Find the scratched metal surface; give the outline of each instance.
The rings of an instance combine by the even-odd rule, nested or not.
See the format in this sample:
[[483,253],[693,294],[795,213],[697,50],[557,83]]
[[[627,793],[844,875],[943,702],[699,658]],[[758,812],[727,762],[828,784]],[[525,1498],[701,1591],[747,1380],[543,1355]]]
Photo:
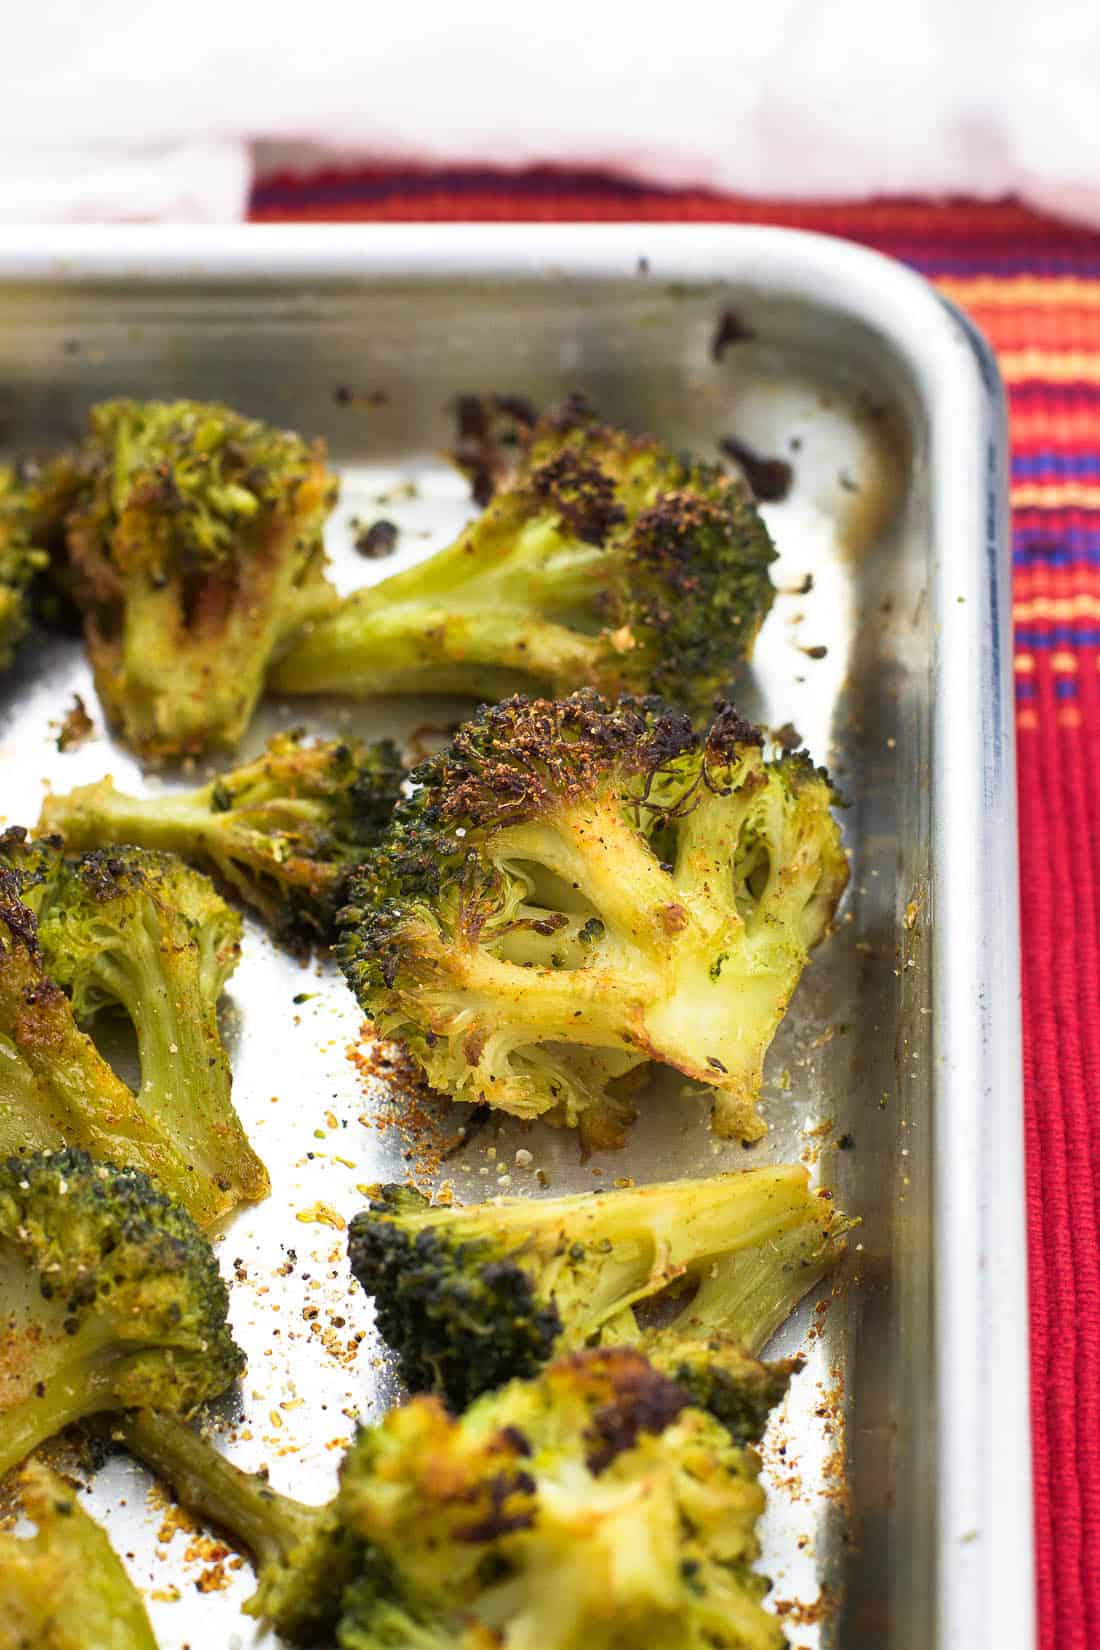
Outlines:
[[[335,580],[343,591],[384,576],[446,543],[472,512],[466,484],[443,460],[456,392],[506,390],[542,401],[583,386],[607,416],[711,456],[727,432],[794,467],[790,497],[764,509],[782,556],[773,573],[781,591],[737,700],[769,727],[791,722],[851,799],[843,820],[854,873],[837,932],[814,959],[769,1058],[762,1106],[771,1132],[751,1153],[709,1135],[704,1101],[655,1083],[626,1148],[582,1163],[570,1134],[505,1121],[489,1126],[438,1171],[463,1202],[498,1191],[565,1191],[632,1174],[638,1181],[804,1156],[844,1208],[862,1216],[841,1290],[822,1316],[813,1296],[775,1344],[807,1356],[768,1438],[765,1563],[798,1650],[844,1642],[848,1650],[933,1643],[938,1532],[933,1307],[933,1056],[930,969],[925,965],[933,883],[931,753],[936,620],[928,587],[932,560],[928,421],[901,353],[860,321],[744,286],[663,279],[659,244],[647,276],[376,280],[288,273],[276,279],[219,278],[214,254],[194,274],[56,271],[44,287],[0,279],[0,416],[13,451],[64,441],[90,402],[108,394],[217,397],[329,440],[343,492],[327,536]],[[223,1448],[245,1468],[268,1464],[273,1485],[310,1501],[331,1492],[343,1441],[396,1397],[367,1302],[350,1279],[340,1225],[362,1205],[367,1184],[409,1173],[408,1138],[386,1124],[388,1095],[347,1057],[359,1037],[360,1013],[334,968],[291,962],[250,922],[225,1011],[237,1107],[271,1173],[271,1199],[237,1214],[217,1241],[248,1374],[217,1415]],[[109,771],[121,785],[156,790],[194,777],[146,776],[105,730],[79,645],[58,638],[26,647],[0,713],[0,808],[7,822],[33,823],[46,785],[63,790]],[[87,1487],[88,1504],[105,1522],[147,1600],[162,1650],[254,1644],[256,1629],[239,1611],[252,1579],[169,1525],[144,1473],[116,1458]],[[428,700],[368,706],[268,700],[244,750],[285,725],[400,737],[446,721],[456,706]],[[373,563],[354,552],[351,522],[382,517],[400,526],[396,555]],[[56,751],[57,723],[77,692],[94,712],[95,737],[66,755]],[[732,305],[757,335],[713,359],[710,345],[720,311]]]

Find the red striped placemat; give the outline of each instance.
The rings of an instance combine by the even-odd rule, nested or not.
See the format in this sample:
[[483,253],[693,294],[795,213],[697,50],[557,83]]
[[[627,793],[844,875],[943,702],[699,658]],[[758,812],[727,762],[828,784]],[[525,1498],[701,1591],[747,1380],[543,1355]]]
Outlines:
[[724,198],[697,191],[654,190],[620,180],[543,167],[517,176],[474,170],[365,169],[269,178],[254,191],[251,216],[257,221],[677,221],[778,223],[845,236],[911,263],[970,313],[997,349],[1011,408],[1015,647],[1018,735],[1037,1564],[1041,1650],[1095,1650],[1100,1644],[1100,1131],[1092,1126],[1091,1099],[1100,1093],[1100,233],[1055,221],[1012,202],[785,204]]

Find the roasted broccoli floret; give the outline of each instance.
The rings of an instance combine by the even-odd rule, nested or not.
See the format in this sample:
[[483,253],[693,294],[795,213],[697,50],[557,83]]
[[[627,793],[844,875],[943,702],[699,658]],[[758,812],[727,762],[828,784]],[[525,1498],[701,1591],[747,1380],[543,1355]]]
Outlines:
[[398,803],[389,832],[351,882],[343,956],[347,978],[382,1033],[404,1041],[433,1086],[453,1097],[580,1128],[593,1144],[618,1144],[633,1110],[616,1081],[647,1061],[661,1062],[714,1087],[716,1129],[750,1139],[764,1131],[754,1109],[765,1055],[809,955],[828,928],[848,875],[827,776],[801,752],[765,762],[759,733],[721,703],[706,734],[697,734],[686,716],[631,698],[613,705],[584,690],[558,702],[514,698],[477,714],[442,752],[413,771],[414,794]]
[[251,1553],[257,1568],[258,1591],[243,1605],[246,1613],[261,1618],[288,1641],[312,1646],[330,1635],[341,1608],[343,1589],[361,1568],[361,1542],[344,1531],[335,1502],[314,1508],[271,1490],[265,1474],[245,1473],[226,1459],[206,1437],[176,1419],[150,1411],[138,1411],[111,1420],[109,1434],[171,1486],[183,1504],[227,1533]]
[[23,1509],[37,1528],[29,1539],[0,1533],[0,1650],[158,1650],[144,1606],[103,1530],[83,1508],[69,1484],[33,1459],[25,1466],[19,1481]]
[[117,791],[109,777],[45,802],[38,829],[62,834],[69,849],[86,850],[124,843],[173,852],[214,874],[257,912],[278,937],[297,948],[333,938],[336,913],[341,906],[348,874],[383,834],[406,774],[392,742],[308,741],[297,731],[274,736],[260,757],[194,790],[149,797],[132,797]]
[[[17,828],[0,837],[0,865],[37,921],[37,935],[8,903],[7,918],[13,947],[4,957],[16,988],[20,974],[44,976],[68,994],[77,1023],[85,1027],[101,1015],[121,1012],[134,1028],[141,1071],[140,1094],[119,1114],[117,1131],[133,1143],[122,1160],[141,1163],[204,1224],[242,1201],[263,1198],[270,1189],[266,1171],[250,1144],[232,1103],[230,1068],[217,1023],[217,1000],[239,957],[240,918],[216,893],[209,880],[173,856],[130,847],[65,858],[56,838],[27,843]],[[46,1024],[66,1019],[55,990],[32,1002],[12,1002],[10,1032],[35,1083],[48,1095],[65,1081],[55,1050],[44,1042]],[[46,1144],[35,1123],[41,1109],[32,1086],[12,1094],[12,1111],[0,1134],[9,1150],[24,1146],[23,1128],[36,1144]],[[61,1143],[110,1147],[110,1142],[84,1138],[78,1130],[87,1091],[68,1087],[66,1105],[44,1109],[43,1123],[57,1128]]]
[[[684,1385],[661,1373],[635,1351],[619,1348],[578,1353],[482,1399],[455,1421],[435,1398],[419,1397],[359,1433],[343,1464],[338,1494],[328,1506],[310,1509],[273,1492],[262,1476],[241,1474],[197,1433],[163,1415],[130,1414],[111,1426],[113,1435],[171,1485],[183,1503],[237,1537],[258,1559],[259,1590],[245,1608],[293,1642],[336,1641],[347,1650],[634,1650],[641,1642],[658,1650],[772,1650],[784,1642],[776,1622],[759,1608],[768,1583],[750,1569],[758,1551],[753,1527],[763,1504],[756,1455],[744,1445],[759,1438],[769,1408],[781,1398],[791,1366],[769,1369],[722,1345],[683,1360]],[[738,1433],[700,1407],[696,1389],[719,1390]]]
[[30,627],[27,600],[29,587],[34,576],[48,565],[49,556],[37,533],[33,515],[14,469],[9,466],[0,466],[0,670],[7,669],[13,662],[16,647]]
[[555,1353],[598,1344],[632,1343],[657,1360],[678,1356],[682,1341],[721,1334],[758,1352],[801,1299],[841,1257],[849,1222],[812,1190],[804,1167],[788,1165],[643,1187],[546,1199],[505,1199],[463,1207],[433,1207],[414,1189],[390,1185],[349,1227],[352,1272],[375,1299],[379,1331],[397,1354],[399,1374],[411,1391],[438,1391],[455,1409],[508,1380],[532,1374]]
[[326,467],[324,449],[215,404],[114,401],[95,406],[73,463],[80,479],[65,517],[73,596],[81,610],[98,692],[108,714],[128,743],[146,759],[157,760],[234,745],[247,727],[272,657],[304,623],[333,607],[335,596],[324,575],[323,522],[335,499],[336,482]]
[[244,1363],[226,1325],[228,1297],[209,1244],[183,1209],[159,1192],[142,1172],[95,1161],[79,1150],[10,1157],[0,1169],[0,1476],[68,1424],[108,1410],[143,1406],[182,1415],[229,1387]]
[[690,708],[705,709],[751,649],[774,595],[768,572],[775,550],[748,490],[718,468],[678,457],[650,438],[636,438],[594,423],[574,409],[538,422],[518,470],[454,544],[411,569],[353,594],[331,615],[311,626],[275,667],[271,681],[279,692],[339,692],[361,698],[408,692],[456,693],[490,700],[520,689],[562,694],[585,683],[606,692],[657,692]]
[[358,1435],[343,1464],[338,1500],[347,1529],[362,1538],[369,1556],[364,1575],[348,1589],[337,1637],[342,1650],[429,1650],[638,1650],[778,1650],[786,1642],[779,1622],[760,1605],[769,1583],[752,1568],[760,1552],[754,1526],[764,1507],[757,1456],[636,1351],[620,1348],[572,1354],[529,1382],[516,1382],[481,1399],[456,1420],[434,1398],[417,1398]]
[[142,1168],[182,1201],[195,1218],[207,1224],[227,1207],[225,1194],[199,1179],[186,1159],[157,1126],[74,1021],[71,1002],[45,971],[33,912],[20,901],[18,877],[0,865],[0,1054],[3,1058],[3,1082],[0,1086],[0,1156],[74,1146],[129,1167]]

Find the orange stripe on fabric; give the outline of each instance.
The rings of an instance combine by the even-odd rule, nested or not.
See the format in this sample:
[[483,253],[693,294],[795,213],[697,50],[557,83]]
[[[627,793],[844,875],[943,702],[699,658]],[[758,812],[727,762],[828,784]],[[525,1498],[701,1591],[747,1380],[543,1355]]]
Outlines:
[[1061,509],[1068,507],[1075,507],[1087,510],[1100,511],[1100,483],[1069,481],[1044,483],[1018,483],[1011,486],[1010,497],[1013,508]]
[[1054,351],[1035,348],[1000,352],[999,358],[1002,374],[1008,384],[1039,380],[1054,384],[1073,383],[1100,383],[1100,351]]
[[1036,620],[1069,620],[1077,618],[1100,618],[1100,595],[1081,594],[1067,598],[1036,597],[1030,600],[1014,601],[1012,611],[1014,620],[1019,623],[1026,623]]
[[970,312],[978,308],[1005,308],[1028,309],[1040,307],[1100,309],[1100,282],[1076,277],[997,276],[957,277],[936,277],[935,284],[942,293]]
[[996,349],[1008,352],[1051,351],[1057,354],[1100,353],[1100,308],[1090,309],[1078,306],[1064,309],[1026,308],[1000,308],[992,306],[970,305],[966,310]]

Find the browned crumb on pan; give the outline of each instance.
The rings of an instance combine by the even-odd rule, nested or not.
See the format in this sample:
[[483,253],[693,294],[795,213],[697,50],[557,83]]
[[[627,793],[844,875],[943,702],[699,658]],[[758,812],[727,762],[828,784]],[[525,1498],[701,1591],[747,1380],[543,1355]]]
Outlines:
[[159,1482],[155,1482],[150,1488],[147,1495],[147,1504],[151,1510],[160,1514],[161,1521],[158,1527],[156,1539],[159,1546],[164,1547],[170,1544],[178,1532],[195,1537],[200,1531],[200,1525],[179,1505]]
[[726,308],[720,313],[711,339],[710,352],[713,361],[720,362],[728,348],[738,343],[752,340],[756,334],[732,308]]
[[319,1201],[308,1207],[295,1212],[295,1218],[299,1223],[325,1225],[341,1232],[346,1229],[346,1222],[343,1216],[328,1204]]
[[773,1606],[776,1614],[789,1626],[816,1626],[832,1619],[838,1609],[839,1599],[829,1587],[822,1586],[816,1599],[810,1602],[794,1599],[788,1600],[776,1599]]
[[835,1503],[847,1514],[851,1511],[850,1493],[846,1468],[846,1423],[844,1378],[841,1370],[833,1369],[833,1384],[822,1393],[814,1414],[822,1423],[829,1452],[822,1468],[822,1496]]
[[206,1533],[202,1532],[189,1542],[184,1551],[184,1563],[222,1564],[230,1554],[230,1549],[225,1542]]
[[802,736],[793,723],[789,721],[770,730],[771,737],[774,743],[786,751],[798,750],[803,744]]
[[723,454],[737,465],[755,499],[760,502],[781,502],[789,495],[794,479],[793,467],[787,460],[762,455],[734,435],[720,437],[718,444]]
[[349,1330],[347,1319],[341,1311],[316,1302],[307,1302],[301,1309],[301,1318],[311,1339],[318,1343],[326,1355],[347,1370],[357,1363],[360,1347],[365,1337],[365,1331]]
[[400,531],[394,522],[381,517],[368,525],[354,517],[351,523],[354,547],[357,553],[367,559],[382,559],[390,555],[396,550]]
[[515,448],[521,445],[537,421],[538,411],[525,397],[509,394],[484,396],[465,394],[459,396],[455,404],[456,440],[452,458],[457,468],[468,477],[474,501],[481,506],[487,505],[496,489],[515,464]]
[[428,1087],[416,1062],[399,1046],[378,1037],[369,1022],[362,1023],[357,1041],[349,1045],[346,1054],[371,1102],[371,1111],[360,1114],[360,1123],[383,1134],[394,1129],[401,1143],[402,1156],[408,1168],[407,1182],[428,1191],[448,1158],[466,1142],[466,1126],[456,1123],[454,1109],[449,1100]]
[[333,389],[333,399],[337,405],[344,407],[361,408],[375,408],[385,405],[389,398],[385,390],[379,389],[367,391],[357,391],[353,387],[341,384]]
[[226,1566],[224,1562],[220,1561],[213,1564],[202,1572],[196,1579],[194,1584],[197,1591],[202,1594],[206,1594],[223,1590],[228,1585],[229,1579],[226,1572]]
[[[212,1535],[181,1506],[160,1483],[153,1483],[147,1495],[147,1506],[161,1516],[156,1537],[156,1555],[158,1562],[165,1563],[169,1557],[168,1550],[178,1532],[188,1538],[182,1557],[182,1564],[189,1567],[200,1566],[200,1573],[192,1579],[195,1589],[201,1593],[221,1591],[229,1584],[228,1570],[240,1569],[243,1562],[222,1539]],[[161,1601],[174,1602],[181,1594],[174,1582],[169,1588],[156,1591],[152,1596]]]
[[811,593],[814,587],[814,577],[812,573],[807,573],[787,583],[777,583],[775,587],[778,595],[785,595],[801,596]]
[[58,751],[63,753],[77,748],[94,735],[95,725],[80,694],[74,694],[72,703],[60,723],[56,743]]

